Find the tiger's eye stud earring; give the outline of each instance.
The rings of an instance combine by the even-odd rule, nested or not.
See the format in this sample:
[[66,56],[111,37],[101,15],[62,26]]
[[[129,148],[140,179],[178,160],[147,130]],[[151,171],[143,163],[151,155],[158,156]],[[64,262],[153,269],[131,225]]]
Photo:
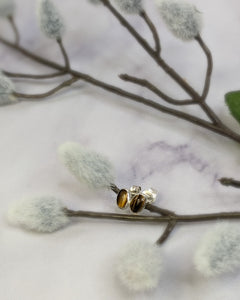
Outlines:
[[118,194],[117,197],[117,204],[120,209],[126,209],[129,205],[129,194],[128,190],[124,189],[121,189]]
[[136,195],[131,199],[130,208],[133,213],[139,213],[145,208],[147,201],[146,197],[141,194],[138,194]]
[[153,203],[156,199],[157,195],[157,191],[156,190],[151,188],[152,189],[145,190],[141,193],[141,187],[139,186],[132,186],[129,190],[125,189],[121,189],[118,194],[117,199],[117,204],[120,209],[125,209],[129,207],[130,205],[130,210],[134,213],[139,213],[144,209],[147,204]]

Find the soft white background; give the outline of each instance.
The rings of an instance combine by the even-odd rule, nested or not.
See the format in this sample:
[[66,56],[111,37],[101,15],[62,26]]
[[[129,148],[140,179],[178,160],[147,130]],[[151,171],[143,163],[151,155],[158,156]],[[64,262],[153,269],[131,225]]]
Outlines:
[[[124,290],[117,281],[114,274],[115,256],[122,245],[133,239],[146,239],[155,243],[164,228],[158,225],[129,224],[81,220],[62,230],[50,235],[30,233],[8,225],[5,216],[9,204],[22,196],[51,194],[62,198],[68,207],[88,210],[118,212],[113,194],[106,192],[90,192],[70,175],[59,162],[56,153],[58,146],[66,141],[75,141],[105,154],[110,158],[116,169],[116,183],[123,188],[136,183],[145,187],[154,187],[160,191],[157,204],[180,213],[195,213],[240,210],[239,191],[221,187],[216,179],[221,176],[239,177],[239,145],[205,130],[79,82],[74,87],[43,101],[18,104],[0,108],[0,297],[4,300],[68,300],[87,299],[100,300],[125,299],[238,300],[240,291],[240,273],[209,280],[198,274],[194,268],[192,258],[199,240],[206,230],[212,227],[213,223],[178,226],[162,249],[164,271],[157,290],[150,293],[134,295]],[[104,8],[91,6],[85,1],[57,0],[59,8],[64,14],[67,26],[64,41],[72,63],[75,68],[143,95],[153,95],[140,88],[120,81],[116,75],[126,72],[150,79],[171,95],[181,98],[184,94],[150,59],[133,39]],[[240,5],[238,0],[192,0],[203,14],[204,24],[202,36],[213,52],[214,68],[212,83],[208,101],[223,120],[231,127],[239,131],[239,126],[229,115],[224,103],[224,92],[240,88]],[[206,59],[195,42],[183,43],[172,36],[166,29],[155,10],[153,1],[147,0],[147,9],[160,31],[164,58],[198,90],[202,89]],[[17,20],[21,33],[21,43],[30,50],[45,57],[61,62],[62,58],[55,43],[45,38],[38,30],[35,14],[35,0],[18,0]],[[1,68],[14,71],[39,73],[50,71],[2,45],[0,50]],[[46,90],[57,84],[59,78],[49,82],[43,81],[36,85],[32,82],[16,81],[17,91],[32,93]],[[151,34],[139,18],[131,16],[130,20],[146,38],[151,39]],[[0,34],[12,39],[11,31],[1,19]],[[203,116],[196,108],[193,113]]]

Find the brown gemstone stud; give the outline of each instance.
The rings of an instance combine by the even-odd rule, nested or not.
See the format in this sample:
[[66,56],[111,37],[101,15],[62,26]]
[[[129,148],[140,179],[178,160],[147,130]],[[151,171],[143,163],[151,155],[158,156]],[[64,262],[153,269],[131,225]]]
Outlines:
[[145,208],[147,200],[146,197],[141,194],[137,194],[139,195],[135,195],[131,200],[130,204],[130,208],[133,213],[139,213]]
[[117,199],[117,204],[120,209],[126,209],[129,205],[129,194],[128,190],[124,189],[121,189],[118,194]]
[[145,190],[141,192],[141,187],[137,186],[132,186],[129,190],[125,189],[121,189],[118,194],[117,199],[117,204],[120,209],[125,209],[130,206],[130,210],[134,213],[139,213],[145,208],[146,204],[152,203],[156,200],[157,192],[157,191],[151,188],[147,190]]

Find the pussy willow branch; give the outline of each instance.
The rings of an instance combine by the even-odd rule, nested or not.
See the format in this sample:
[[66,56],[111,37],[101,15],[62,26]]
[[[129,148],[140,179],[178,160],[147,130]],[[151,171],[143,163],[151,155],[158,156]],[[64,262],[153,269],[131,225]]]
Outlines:
[[68,216],[75,217],[91,218],[98,219],[104,219],[124,221],[131,221],[135,222],[137,221],[141,222],[158,223],[168,223],[172,221],[176,221],[178,223],[187,223],[204,222],[220,220],[229,220],[240,219],[240,212],[223,212],[208,214],[202,214],[180,215],[176,214],[173,216],[151,216],[120,214],[108,213],[102,212],[80,211],[76,211],[65,209]]
[[35,101],[36,99],[40,99],[45,98],[54,94],[60,90],[71,85],[75,82],[79,80],[79,78],[74,77],[70,79],[66,81],[65,81],[56,87],[52,89],[45,93],[39,94],[26,94],[14,92],[13,95],[14,96],[18,98],[22,98],[29,101]]
[[26,49],[7,40],[1,37],[0,38],[0,42],[11,48],[16,50],[20,53],[33,60],[39,63],[52,68],[66,73],[74,76],[78,78],[83,81],[87,82],[91,84],[99,87],[110,92],[124,97],[153,108],[164,113],[168,114],[187,121],[204,128],[229,138],[239,143],[240,143],[240,135],[239,135],[230,129],[222,128],[202,119],[187,113],[176,110],[165,106],[146,98],[127,91],[99,80],[89,75],[72,69],[66,71],[66,67],[52,61],[46,59],[31,52]]
[[177,221],[176,220],[172,220],[170,221],[169,221],[164,231],[160,237],[156,242],[156,244],[160,245],[164,243],[172,232],[175,227],[177,223]]
[[3,70],[1,71],[7,76],[13,78],[17,78],[34,79],[48,79],[62,76],[66,74],[66,72],[65,71],[59,72],[60,71],[56,72],[47,74],[37,75],[39,74],[32,74],[16,73]]
[[[208,221],[221,220],[240,219],[240,212],[224,212],[209,214],[186,215],[179,215],[172,211],[167,209],[162,208],[158,206],[150,204],[147,204],[144,208],[150,212],[161,215],[161,217],[157,217],[157,219],[151,219],[147,218],[144,222],[159,222],[161,223],[166,221],[167,225],[160,237],[156,242],[156,244],[160,245],[164,243],[168,238],[174,229],[176,225],[180,222],[197,222]],[[116,194],[118,194],[120,190],[116,185],[112,183],[109,188]],[[136,221],[141,221],[141,219],[136,219]],[[128,219],[131,215],[127,215]],[[135,219],[131,219],[132,222]],[[116,217],[114,214],[114,218]]]
[[[202,214],[195,214],[183,215],[177,214],[173,211],[156,206],[157,205],[147,204],[145,209],[153,213],[161,216],[148,216],[132,215],[124,214],[104,213],[84,211],[76,211],[70,210],[66,208],[64,210],[68,216],[73,217],[78,217],[100,219],[106,219],[122,221],[138,222],[153,223],[166,223],[167,225],[160,238],[155,242],[159,245],[163,244],[168,238],[172,232],[175,227],[180,223],[184,223],[203,222],[221,220],[234,220],[232,219],[240,220],[240,212],[225,212]],[[117,195],[121,189],[112,183],[109,188]]]
[[202,101],[205,101],[209,91],[210,86],[211,78],[213,67],[213,61],[211,52],[207,46],[202,39],[200,35],[199,34],[196,38],[196,40],[199,44],[204,52],[207,58],[207,68],[205,80],[204,87],[201,98],[202,98]]
[[69,70],[70,68],[70,64],[68,56],[66,50],[64,46],[61,38],[60,38],[58,39],[57,40],[57,44],[58,42],[61,52],[62,52],[65,64],[66,70]]
[[223,124],[221,121],[205,102],[203,102],[201,96],[172,68],[162,59],[156,51],[154,51],[148,43],[130,24],[111,4],[109,0],[101,0],[103,3],[109,10],[119,21],[130,33],[145,50],[162,69],[177,83],[196,101],[214,124],[222,128]]
[[197,98],[201,97],[199,95],[187,82],[158,55],[155,50],[151,48],[151,47],[148,43],[130,24],[111,4],[109,0],[101,0],[103,3],[115,17],[116,17],[123,27],[125,27],[129,32],[144,49],[153,59],[160,67],[164,69],[165,72],[183,88],[189,95],[194,96]]
[[102,220],[104,219],[116,221],[142,222],[145,223],[157,223],[162,224],[166,222],[167,226],[163,233],[156,243],[159,244],[163,244],[167,239],[171,233],[175,226],[176,226],[180,223],[187,223],[204,222],[224,220],[240,220],[240,212],[224,212],[208,214],[184,215],[180,215],[176,214],[168,216],[146,216],[121,214],[107,213],[101,212],[79,211],[75,211],[65,208],[64,210],[66,214],[70,217],[78,217],[85,218],[98,219]]
[[127,74],[120,74],[119,76],[122,80],[134,83],[135,84],[145,87],[157,95],[161,98],[168,103],[175,105],[187,105],[198,104],[193,100],[177,100],[171,97],[170,97],[164,93],[155,86],[145,79],[141,79]]
[[[162,69],[173,79],[191,96],[192,100],[189,100],[196,102],[200,106],[210,119],[210,122],[192,115],[163,105],[152,100],[127,91],[99,80],[87,74],[74,70],[66,64],[63,66],[39,56],[16,44],[10,42],[3,38],[0,38],[0,42],[30,58],[37,62],[69,75],[73,77],[99,87],[105,90],[132,100],[139,103],[146,105],[164,113],[180,118],[197,125],[229,138],[239,143],[240,143],[240,135],[225,126],[210,107],[209,107],[205,101],[209,87],[211,75],[211,66],[209,58],[208,61],[208,67],[203,94],[202,97],[173,69],[168,65],[148,43],[127,21],[110,3],[108,0],[101,0],[104,4],[130,33]],[[197,40],[207,56],[209,55],[206,47],[201,38],[197,36]],[[159,96],[161,91],[158,89]]]
[[233,140],[240,142],[240,136],[229,129],[228,131],[224,129],[220,128],[209,122],[184,112],[179,111],[165,106],[146,98],[127,91],[99,80],[87,74],[71,69],[67,71],[65,67],[57,63],[48,60],[29,51],[23,47],[14,44],[1,37],[0,38],[0,42],[11,48],[16,50],[22,54],[26,56],[39,63],[60,71],[63,71],[80,79],[80,80],[84,81],[108,91],[117,95],[119,95],[145,105],[151,107],[164,113],[169,114],[174,116],[188,121],[201,127],[206,128],[221,135],[228,137]]
[[147,15],[146,11],[142,11],[140,14],[140,15],[146,23],[150,29],[152,33],[154,41],[155,41],[155,50],[157,55],[159,55],[161,50],[160,38],[159,37],[157,30],[155,26],[148,15]]

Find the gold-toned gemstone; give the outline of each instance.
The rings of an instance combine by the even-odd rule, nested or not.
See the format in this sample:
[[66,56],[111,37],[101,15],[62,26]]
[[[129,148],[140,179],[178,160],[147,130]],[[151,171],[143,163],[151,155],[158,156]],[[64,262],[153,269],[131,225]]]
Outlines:
[[131,199],[130,208],[133,213],[137,213],[141,212],[144,208],[146,204],[147,199],[143,195],[139,194],[137,195],[136,195]]
[[119,193],[118,192],[117,200],[117,204],[120,209],[125,209],[128,205],[128,191],[125,189],[121,189]]

